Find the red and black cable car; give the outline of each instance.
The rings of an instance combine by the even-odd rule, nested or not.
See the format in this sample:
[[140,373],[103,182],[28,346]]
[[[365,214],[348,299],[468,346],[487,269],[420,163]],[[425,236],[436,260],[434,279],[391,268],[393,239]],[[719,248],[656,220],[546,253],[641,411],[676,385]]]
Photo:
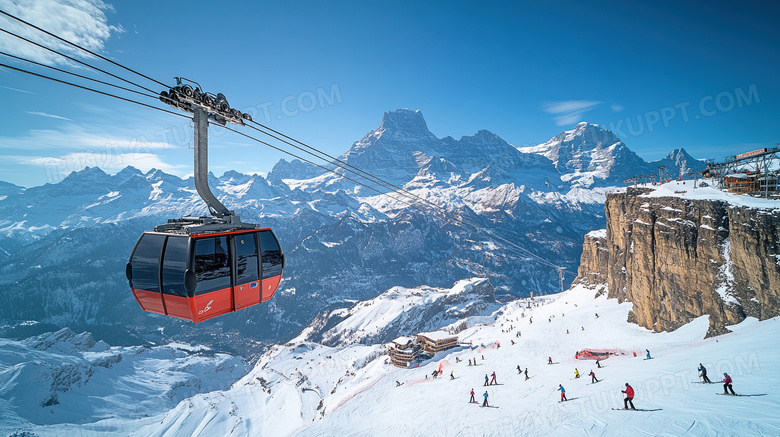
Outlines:
[[268,228],[254,228],[247,224],[233,226],[201,224],[211,218],[184,218],[171,221],[167,224],[156,227],[154,231],[144,232],[136,244],[126,268],[126,272],[133,294],[144,311],[151,312],[198,322],[230,312],[238,311],[271,299],[280,283],[284,266],[284,257],[278,242],[272,230]]
[[188,217],[173,219],[142,234],[135,246],[126,267],[126,276],[134,296],[143,310],[197,322],[231,312],[238,311],[271,299],[280,284],[285,261],[279,242],[271,229],[243,222],[213,195],[208,185],[208,121],[223,125],[227,122],[243,125],[243,120],[251,120],[251,116],[230,108],[223,94],[214,96],[184,83],[177,77],[177,86],[161,93],[160,101],[194,114],[194,176],[195,188],[208,207],[212,217]]

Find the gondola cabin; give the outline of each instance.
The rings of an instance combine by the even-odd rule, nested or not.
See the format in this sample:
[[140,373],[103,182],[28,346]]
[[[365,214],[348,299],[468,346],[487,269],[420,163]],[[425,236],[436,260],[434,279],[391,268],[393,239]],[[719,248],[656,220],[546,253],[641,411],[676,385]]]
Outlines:
[[250,224],[230,225],[206,225],[178,218],[165,225],[157,226],[154,231],[144,232],[136,244],[126,268],[126,275],[134,296],[144,311],[185,319],[196,323],[231,312],[238,311],[271,299],[280,283],[284,266],[284,257],[274,233],[268,228],[255,228]]

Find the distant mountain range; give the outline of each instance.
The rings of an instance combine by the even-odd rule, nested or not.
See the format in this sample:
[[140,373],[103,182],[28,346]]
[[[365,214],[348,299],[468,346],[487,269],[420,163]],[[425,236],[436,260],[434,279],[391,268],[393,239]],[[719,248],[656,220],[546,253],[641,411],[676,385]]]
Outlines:
[[[647,164],[609,131],[584,122],[536,147],[517,148],[485,129],[457,140],[451,137],[438,138],[430,132],[420,111],[402,109],[385,113],[380,126],[352,145],[339,159],[446,209],[449,213],[423,206],[399,194],[380,194],[348,180],[341,168],[333,174],[303,162],[281,160],[266,177],[231,172],[209,178],[214,193],[245,220],[273,227],[286,253],[287,265],[277,296],[269,303],[196,325],[142,312],[134,300],[124,277],[124,265],[140,233],[170,218],[207,213],[191,179],[184,180],[155,169],[144,174],[131,166],[112,176],[95,167],[72,173],[60,182],[27,189],[0,183],[0,295],[5,303],[0,309],[0,335],[16,336],[19,321],[34,320],[47,329],[66,326],[91,330],[98,338],[120,345],[174,338],[197,341],[248,355],[256,351],[256,342],[277,342],[298,334],[321,311],[350,306],[353,301],[370,299],[394,286],[448,287],[458,280],[477,276],[490,278],[497,296],[555,292],[560,287],[557,266],[566,267],[565,285],[575,277],[584,233],[604,227],[603,194],[633,175],[657,172],[657,165],[666,165],[668,173],[700,169],[705,165],[679,148],[663,160]],[[371,186],[366,178],[349,173],[348,177]]]

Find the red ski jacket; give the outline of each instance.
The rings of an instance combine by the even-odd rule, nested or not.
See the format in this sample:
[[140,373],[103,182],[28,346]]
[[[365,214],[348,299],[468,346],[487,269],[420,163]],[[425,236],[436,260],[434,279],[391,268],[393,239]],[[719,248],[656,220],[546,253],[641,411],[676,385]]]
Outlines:
[[627,387],[626,385],[626,390],[624,392],[626,395],[626,397],[634,397],[634,392],[633,388],[629,385]]
[[723,381],[724,383],[728,384],[732,383],[732,380],[730,376],[728,375],[727,374]]

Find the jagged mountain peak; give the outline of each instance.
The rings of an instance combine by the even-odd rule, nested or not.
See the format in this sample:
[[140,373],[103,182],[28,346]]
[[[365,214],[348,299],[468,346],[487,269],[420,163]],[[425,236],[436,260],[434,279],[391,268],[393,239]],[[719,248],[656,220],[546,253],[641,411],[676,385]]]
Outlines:
[[142,171],[133,166],[128,166],[118,172],[115,176],[119,176],[126,177],[136,175],[143,175]]
[[614,184],[630,177],[634,174],[641,174],[648,164],[627,147],[614,133],[595,124],[580,122],[572,129],[560,133],[546,142],[536,146],[519,148],[521,152],[540,154],[552,160],[556,168],[564,180],[580,186],[591,186],[595,184]]
[[383,113],[382,122],[378,130],[387,132],[402,131],[407,134],[412,133],[421,133],[426,135],[432,135],[429,130],[426,122],[420,110],[414,110],[403,108]]

